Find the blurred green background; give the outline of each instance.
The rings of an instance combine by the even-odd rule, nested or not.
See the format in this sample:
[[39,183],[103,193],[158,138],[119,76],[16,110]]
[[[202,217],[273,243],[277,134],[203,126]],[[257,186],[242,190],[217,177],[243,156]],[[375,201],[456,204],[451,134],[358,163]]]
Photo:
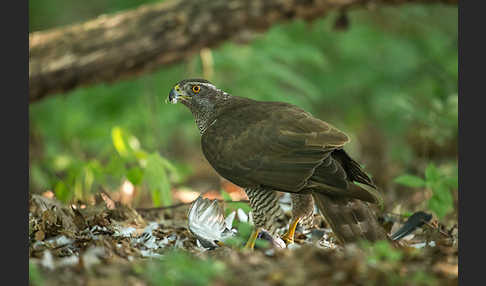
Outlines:
[[[55,95],[30,105],[30,191],[38,193],[51,190],[63,201],[81,199],[100,190],[117,190],[126,178],[139,190],[142,197],[146,194],[153,205],[166,205],[172,202],[170,190],[173,186],[190,186],[197,191],[201,191],[192,181],[202,180],[205,175],[217,178],[205,162],[200,152],[199,135],[191,114],[183,106],[164,103],[169,91],[175,83],[184,78],[209,76],[211,81],[229,93],[261,100],[285,101],[298,105],[349,134],[353,140],[346,149],[366,166],[390,202],[409,197],[416,191],[427,189],[445,205],[448,214],[457,198],[458,70],[458,17],[457,6],[431,5],[405,5],[394,7],[377,7],[371,10],[358,9],[348,12],[349,25],[347,29],[335,29],[338,12],[328,14],[325,18],[308,23],[299,20],[274,26],[266,33],[253,35],[254,39],[246,44],[228,42],[206,53],[203,62],[200,53],[176,65],[162,67],[157,72],[111,84],[103,84],[77,89],[65,95]],[[29,7],[31,32],[88,20],[104,13],[111,13],[156,1],[121,0],[117,1],[94,1],[30,0]],[[444,186],[433,183],[436,177],[446,178]]]

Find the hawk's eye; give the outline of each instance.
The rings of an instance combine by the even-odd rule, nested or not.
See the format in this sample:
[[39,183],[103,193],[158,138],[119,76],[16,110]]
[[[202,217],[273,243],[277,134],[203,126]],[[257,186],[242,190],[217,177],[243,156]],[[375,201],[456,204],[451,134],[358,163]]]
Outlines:
[[201,89],[199,85],[196,85],[192,87],[192,91],[195,93],[198,93]]

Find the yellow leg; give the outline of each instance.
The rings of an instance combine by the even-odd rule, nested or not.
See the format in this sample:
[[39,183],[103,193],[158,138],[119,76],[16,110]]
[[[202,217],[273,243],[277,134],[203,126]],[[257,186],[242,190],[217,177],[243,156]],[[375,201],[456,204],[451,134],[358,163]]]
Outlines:
[[300,220],[300,218],[297,218],[293,220],[289,226],[289,230],[281,237],[285,242],[286,244],[290,244],[294,242],[294,240],[295,230]]
[[255,228],[252,232],[244,248],[247,249],[254,249],[255,243],[257,238],[260,231],[260,228]]

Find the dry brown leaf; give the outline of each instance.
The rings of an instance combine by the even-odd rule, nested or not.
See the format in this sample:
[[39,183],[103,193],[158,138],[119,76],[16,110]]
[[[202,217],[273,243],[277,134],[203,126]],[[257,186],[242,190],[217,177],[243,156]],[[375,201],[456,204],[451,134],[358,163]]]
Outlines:
[[438,262],[434,267],[434,270],[441,273],[452,276],[458,276],[458,264],[450,264],[442,262]]
[[42,230],[38,230],[35,234],[35,238],[37,241],[41,241],[44,240],[45,236],[45,234]]

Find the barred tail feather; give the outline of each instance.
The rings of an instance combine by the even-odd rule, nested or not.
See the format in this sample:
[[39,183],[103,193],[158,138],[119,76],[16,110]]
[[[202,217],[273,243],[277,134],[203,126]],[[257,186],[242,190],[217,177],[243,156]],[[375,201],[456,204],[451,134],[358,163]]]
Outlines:
[[337,238],[343,243],[355,242],[361,239],[372,241],[383,240],[387,240],[388,236],[385,231],[378,222],[374,214],[366,202],[357,199],[337,198],[320,193],[314,192],[312,195],[321,213],[326,221],[330,226]]

